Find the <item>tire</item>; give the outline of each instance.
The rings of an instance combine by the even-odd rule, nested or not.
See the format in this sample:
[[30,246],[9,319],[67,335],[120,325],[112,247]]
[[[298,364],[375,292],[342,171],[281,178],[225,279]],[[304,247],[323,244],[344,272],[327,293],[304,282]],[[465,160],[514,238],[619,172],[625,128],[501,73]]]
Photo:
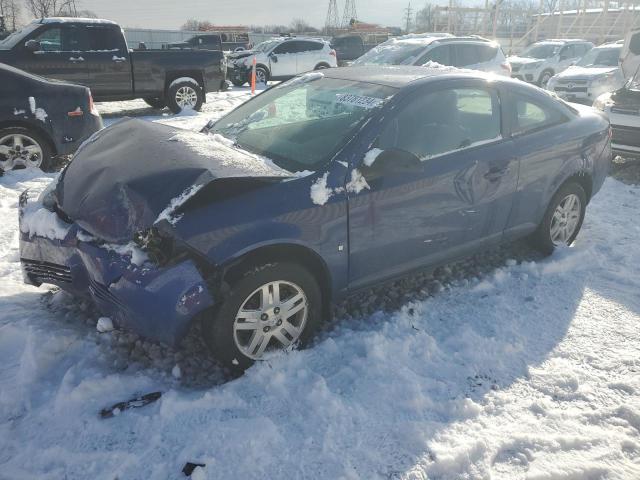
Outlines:
[[256,84],[262,84],[266,85],[269,80],[270,75],[267,69],[259,65],[256,69]]
[[195,78],[190,81],[182,81],[171,85],[167,93],[166,100],[167,105],[173,113],[180,113],[185,107],[191,107],[193,110],[200,111],[203,103],[204,103],[204,93],[202,87],[196,82]]
[[545,88],[548,82],[554,74],[553,71],[548,70],[544,70],[541,74],[538,81],[538,85],[542,88]]
[[167,106],[165,100],[157,97],[147,97],[149,98],[144,98],[144,101],[150,106],[155,109],[162,109]]
[[[215,357],[232,371],[244,371],[263,356],[259,349],[268,350],[283,348],[280,338],[290,341],[291,346],[306,346],[321,323],[322,296],[318,283],[306,269],[296,264],[288,263],[269,263],[247,271],[231,286],[230,293],[216,312],[202,319],[202,332],[206,343]],[[285,297],[281,304],[267,301],[266,307],[261,307],[264,288],[278,282],[280,294]],[[296,311],[286,318],[285,307],[288,300],[292,306],[294,299]],[[250,311],[255,317],[251,319],[240,316],[241,309]],[[301,331],[296,337],[290,333],[296,331],[295,327],[300,327]],[[305,303],[306,298],[306,311],[299,306]],[[302,292],[301,296],[292,296],[297,292]]]
[[331,66],[325,63],[321,63],[315,66],[314,70],[319,70],[331,68],[329,67]]
[[[551,254],[559,244],[571,245],[577,236],[583,223],[587,201],[586,193],[581,185],[576,182],[571,181],[563,185],[556,193],[553,197],[538,228],[531,238],[533,246],[545,254]],[[559,213],[559,209],[568,205],[565,201],[572,196],[579,202],[579,210],[576,217],[576,212],[570,212],[565,218]],[[560,238],[557,238],[558,230],[557,231],[558,224],[565,233],[560,232]],[[564,223],[568,228],[564,231],[561,227]],[[554,233],[556,236],[556,241],[554,241]]]
[[[48,138],[36,131],[22,127],[11,127],[0,129],[0,172],[11,170],[15,168],[38,168],[44,171],[51,171],[54,163],[54,151]],[[32,155],[24,147],[31,147]]]
[[239,87],[243,86],[246,82],[247,81],[243,80],[242,81],[238,79],[233,79],[231,80],[233,84],[233,85]]

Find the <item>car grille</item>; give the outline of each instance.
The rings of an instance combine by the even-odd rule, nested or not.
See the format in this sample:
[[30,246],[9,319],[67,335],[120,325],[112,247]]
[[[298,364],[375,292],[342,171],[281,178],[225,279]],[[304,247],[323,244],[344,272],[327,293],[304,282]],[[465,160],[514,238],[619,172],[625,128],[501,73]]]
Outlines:
[[557,84],[562,85],[570,85],[572,84],[578,86],[583,86],[588,84],[588,80],[584,79],[576,79],[567,78],[563,79],[558,79]]
[[615,125],[612,125],[612,143],[629,146],[640,147],[640,129],[638,128],[627,127]]
[[106,286],[92,279],[89,279],[89,290],[92,295],[96,298],[105,302],[110,303],[118,307],[123,310],[127,310],[127,308],[116,296],[112,294]]
[[570,84],[566,86],[557,85],[553,88],[556,92],[577,93],[586,93],[587,91],[587,87],[579,87],[572,85],[574,84]]
[[72,283],[71,269],[65,266],[42,261],[36,261],[24,259],[20,259],[26,273],[34,279],[44,283],[56,282],[67,283]]

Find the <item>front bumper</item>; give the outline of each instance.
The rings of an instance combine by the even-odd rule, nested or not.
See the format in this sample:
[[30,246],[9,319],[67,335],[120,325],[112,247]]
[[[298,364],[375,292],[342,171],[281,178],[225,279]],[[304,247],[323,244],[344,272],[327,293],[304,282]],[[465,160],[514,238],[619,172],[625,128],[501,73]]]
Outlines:
[[637,157],[640,156],[640,128],[631,126],[625,126],[612,124],[612,147],[615,154],[623,156]]
[[[92,242],[78,240],[78,234],[83,238],[82,232],[77,225],[71,224],[63,239],[53,239],[20,231],[20,255],[25,283],[38,286],[44,283],[53,284],[74,295],[91,298],[102,313],[110,317],[119,326],[134,331],[140,335],[172,345],[177,345],[187,332],[194,317],[212,306],[214,301],[206,282],[194,262],[188,259],[167,267],[159,267],[148,262],[141,266],[132,264],[128,255],[119,253]],[[22,228],[23,214],[29,196],[26,191],[20,198],[20,219]]]
[[234,64],[229,64],[227,68],[227,77],[230,81],[235,82],[241,83],[248,82],[250,78],[251,67],[248,67],[241,64],[240,65]]

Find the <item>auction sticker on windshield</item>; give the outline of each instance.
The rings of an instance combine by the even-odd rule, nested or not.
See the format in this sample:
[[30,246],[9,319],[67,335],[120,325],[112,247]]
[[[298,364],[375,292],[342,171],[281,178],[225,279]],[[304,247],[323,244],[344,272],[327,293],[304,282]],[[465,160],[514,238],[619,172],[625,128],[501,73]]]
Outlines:
[[337,94],[336,97],[337,98],[336,102],[340,104],[345,104],[367,109],[371,109],[375,108],[379,106],[383,103],[382,99],[373,97],[356,95],[354,94]]

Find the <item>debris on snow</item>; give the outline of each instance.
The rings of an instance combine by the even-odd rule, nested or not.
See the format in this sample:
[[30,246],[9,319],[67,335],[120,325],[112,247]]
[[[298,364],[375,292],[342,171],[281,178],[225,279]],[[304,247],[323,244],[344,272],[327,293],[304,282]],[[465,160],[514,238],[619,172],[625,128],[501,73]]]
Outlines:
[[139,396],[127,401],[117,403],[110,407],[101,410],[100,415],[102,419],[111,418],[118,415],[125,410],[143,407],[160,399],[163,393],[158,391]]
[[112,320],[108,317],[100,317],[97,322],[96,327],[97,331],[101,333],[104,333],[113,331],[114,327]]

